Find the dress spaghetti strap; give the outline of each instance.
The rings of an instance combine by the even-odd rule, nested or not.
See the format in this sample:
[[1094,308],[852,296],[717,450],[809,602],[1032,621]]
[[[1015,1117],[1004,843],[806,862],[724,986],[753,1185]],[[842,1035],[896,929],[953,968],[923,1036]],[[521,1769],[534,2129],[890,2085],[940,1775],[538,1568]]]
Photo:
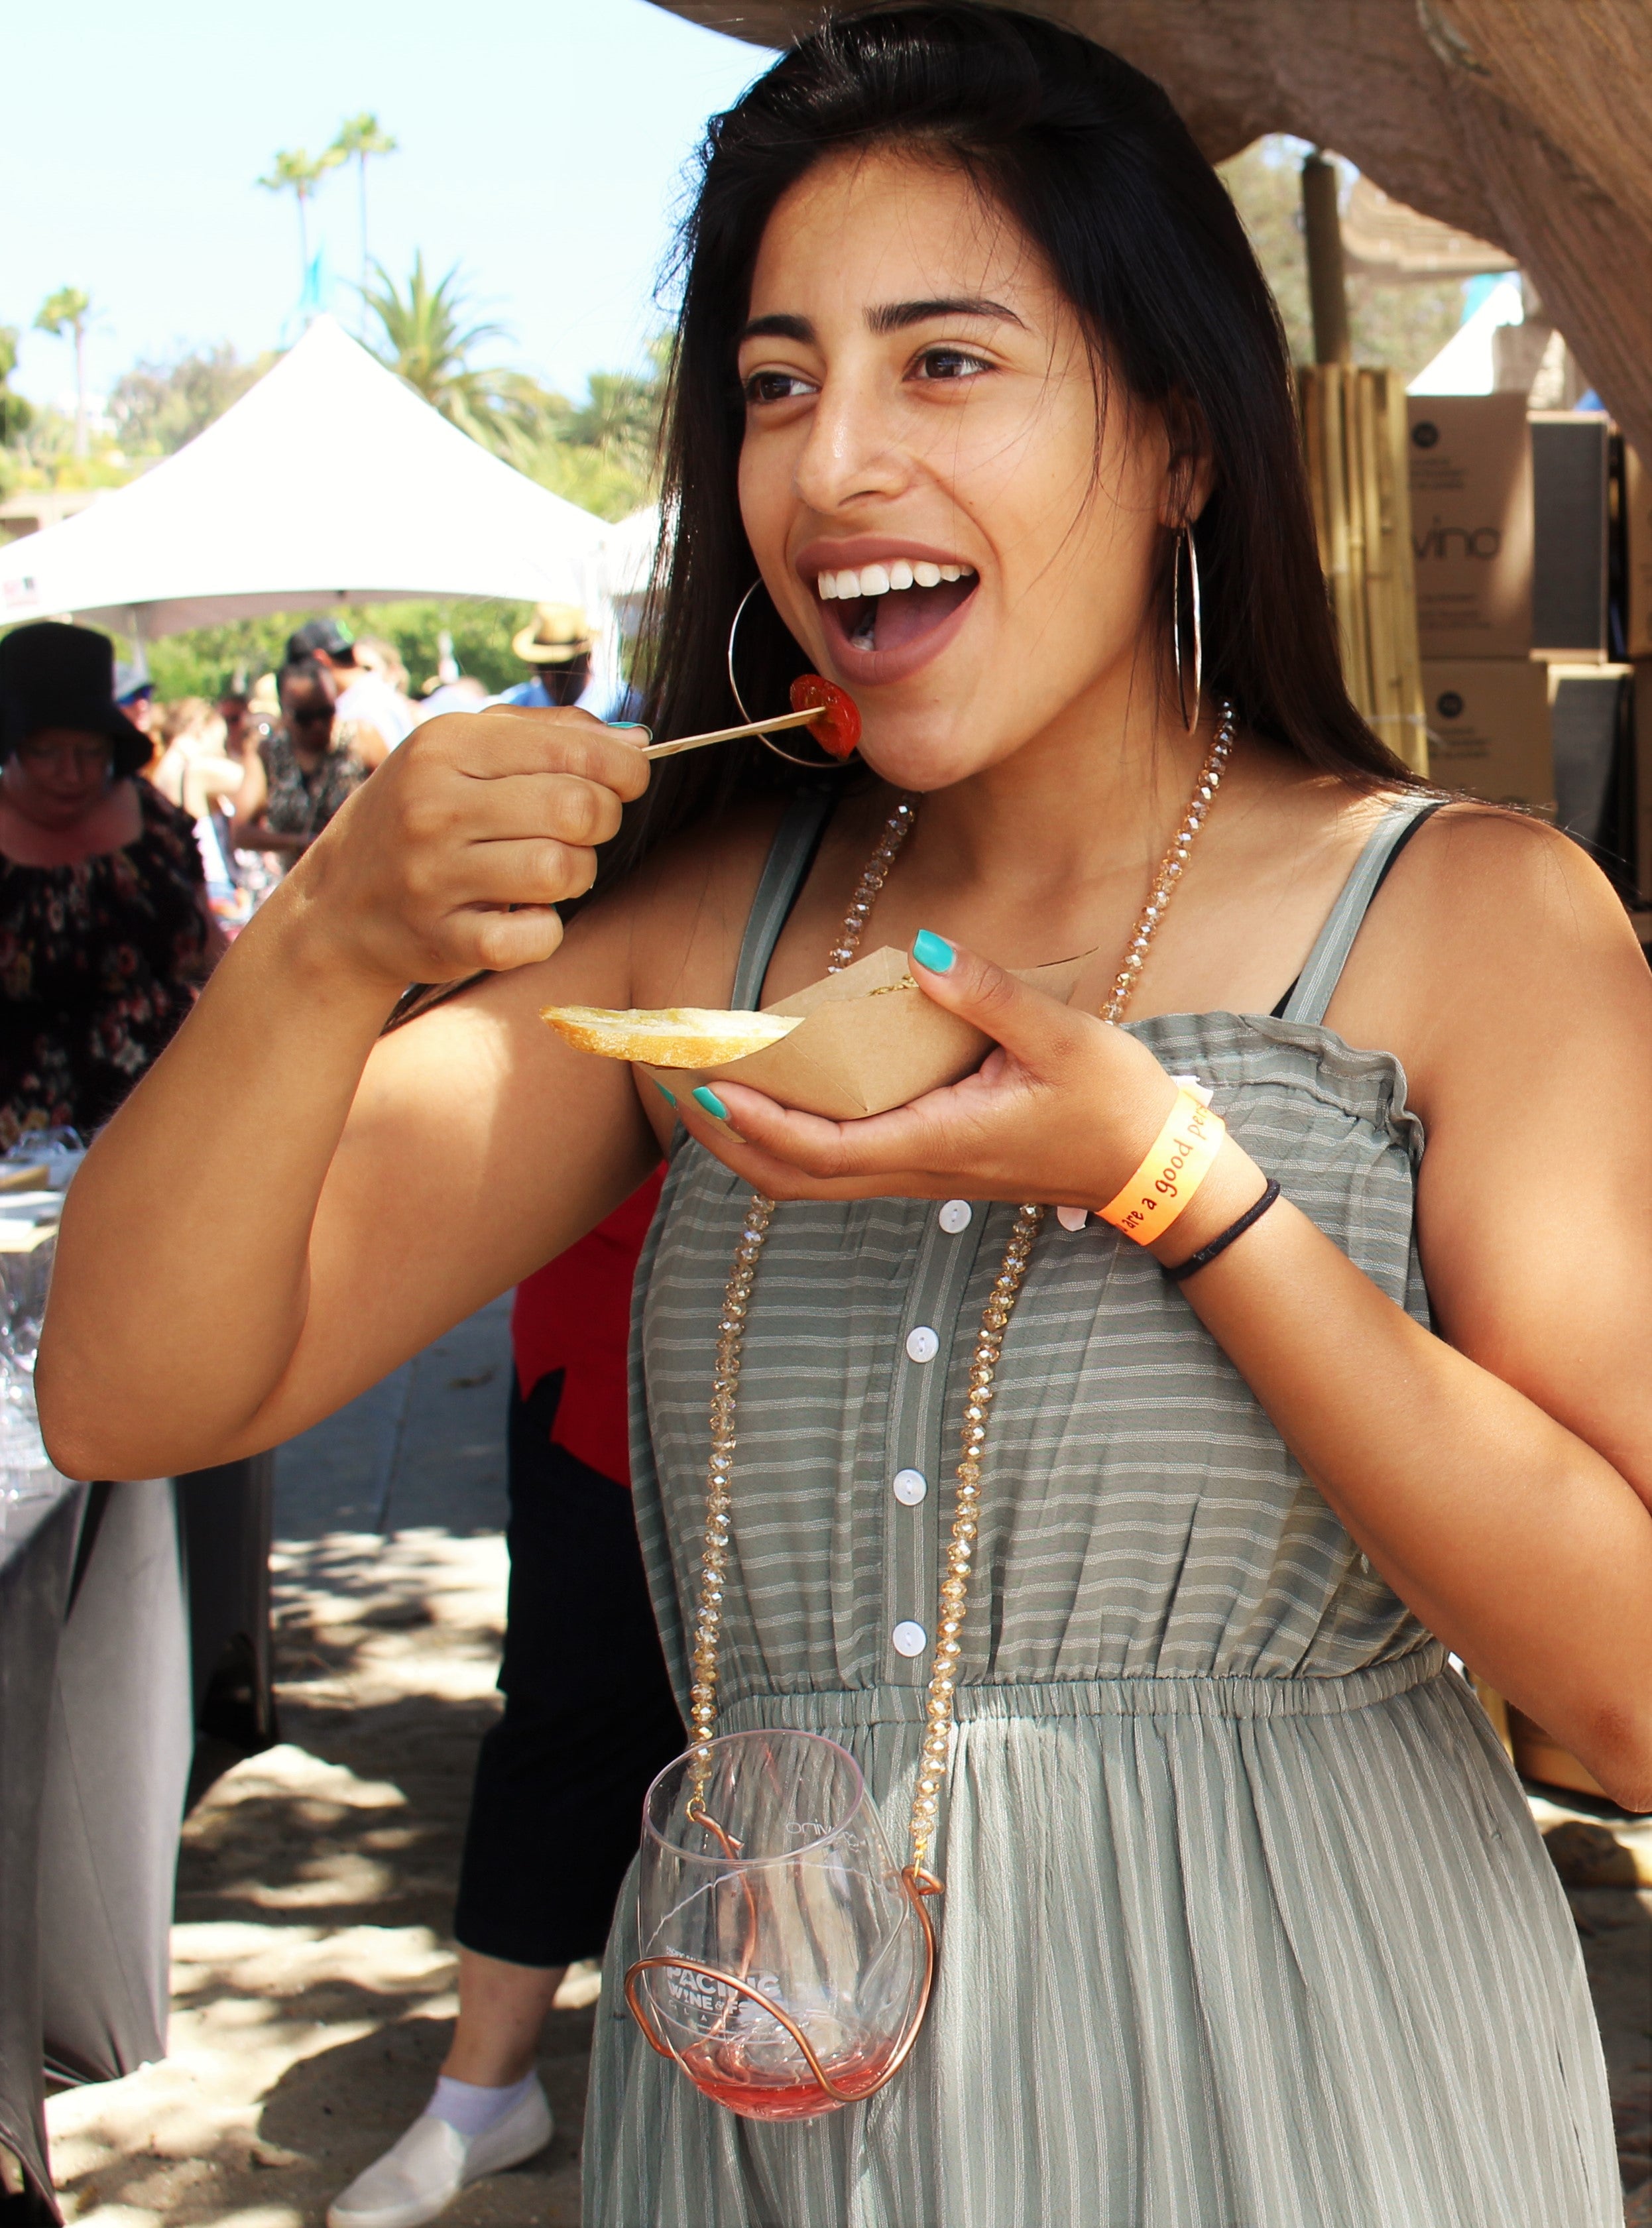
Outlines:
[[1283,1020],[1321,1025],[1368,908],[1399,851],[1422,823],[1449,800],[1431,795],[1412,795],[1399,800],[1385,816],[1359,855],[1279,1015]]
[[838,795],[836,789],[810,787],[800,791],[790,802],[776,831],[751,907],[739,957],[731,997],[731,1010],[756,1009],[772,955],[813,861]]

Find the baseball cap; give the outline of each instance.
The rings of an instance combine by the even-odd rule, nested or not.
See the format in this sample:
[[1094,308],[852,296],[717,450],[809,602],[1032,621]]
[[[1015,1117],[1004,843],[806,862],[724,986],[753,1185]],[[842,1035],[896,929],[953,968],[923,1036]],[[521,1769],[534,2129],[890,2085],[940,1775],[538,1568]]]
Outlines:
[[335,618],[323,618],[304,624],[289,637],[285,655],[287,663],[296,663],[315,656],[318,652],[340,663],[354,663],[354,639]]

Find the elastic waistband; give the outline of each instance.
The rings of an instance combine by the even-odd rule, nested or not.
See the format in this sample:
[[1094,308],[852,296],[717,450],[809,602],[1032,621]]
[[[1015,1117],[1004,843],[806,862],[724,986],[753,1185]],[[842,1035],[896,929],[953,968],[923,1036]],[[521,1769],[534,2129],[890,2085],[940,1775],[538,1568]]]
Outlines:
[[[1382,1703],[1437,1679],[1445,1668],[1445,1650],[1431,1642],[1401,1657],[1339,1676],[1145,1676],[958,1687],[954,1710],[958,1722],[1143,1717],[1250,1720],[1341,1715]],[[884,1687],[748,1694],[728,1702],[719,1710],[718,1730],[726,1733],[773,1726],[826,1732],[886,1725],[921,1725],[926,1718],[926,1687]]]

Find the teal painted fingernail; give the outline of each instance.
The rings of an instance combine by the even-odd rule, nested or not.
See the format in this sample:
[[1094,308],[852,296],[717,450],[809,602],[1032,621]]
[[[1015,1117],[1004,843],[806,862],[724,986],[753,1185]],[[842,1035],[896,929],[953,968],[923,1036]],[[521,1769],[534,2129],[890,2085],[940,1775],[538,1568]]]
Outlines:
[[717,1119],[727,1120],[727,1110],[725,1104],[708,1085],[695,1086],[692,1094],[696,1103],[708,1113]]
[[918,963],[930,971],[944,974],[951,970],[956,957],[955,949],[946,939],[928,930],[921,930],[915,938],[912,948],[912,956]]
[[650,1079],[655,1082],[655,1086],[668,1103],[674,1106],[676,1104],[676,1094],[656,1079]]

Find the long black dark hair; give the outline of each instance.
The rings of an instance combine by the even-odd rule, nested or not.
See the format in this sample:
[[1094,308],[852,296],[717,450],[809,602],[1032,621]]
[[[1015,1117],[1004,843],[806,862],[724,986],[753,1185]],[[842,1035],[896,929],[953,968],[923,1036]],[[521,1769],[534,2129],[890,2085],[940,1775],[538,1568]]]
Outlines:
[[[652,673],[644,716],[658,735],[686,733],[734,720],[724,661],[730,621],[757,568],[738,509],[737,469],[744,417],[733,361],[759,241],[776,202],[814,163],[844,149],[901,145],[961,168],[1006,211],[1044,257],[1111,375],[1135,398],[1193,427],[1213,469],[1213,490],[1197,524],[1207,685],[1234,700],[1240,722],[1357,787],[1415,786],[1415,778],[1373,733],[1348,697],[1315,539],[1287,347],[1277,311],[1230,197],[1159,86],[1107,50],[1047,21],[968,0],[927,0],[831,21],[785,54],[707,131],[700,190],[681,240],[682,312],[663,439],[663,514],[671,525],[644,636]],[[605,885],[662,840],[752,794],[806,779],[753,743],[665,761],[605,862]],[[782,708],[804,655],[761,595],[740,625],[740,691],[754,712]],[[1166,629],[1171,537],[1166,536]]]

